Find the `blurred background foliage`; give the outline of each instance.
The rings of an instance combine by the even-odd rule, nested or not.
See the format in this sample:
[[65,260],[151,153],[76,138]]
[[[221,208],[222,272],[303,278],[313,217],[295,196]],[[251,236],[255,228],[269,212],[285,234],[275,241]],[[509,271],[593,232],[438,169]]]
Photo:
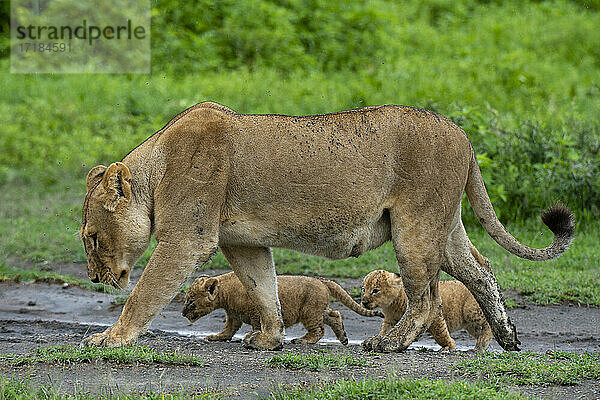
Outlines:
[[300,114],[322,113],[377,104],[401,104],[428,108],[450,117],[467,131],[479,159],[488,190],[499,215],[511,220],[530,217],[558,199],[565,202],[585,218],[598,216],[600,200],[600,14],[600,1],[490,1],[452,0],[404,1],[248,0],[194,1],[152,0],[152,73],[147,75],[9,75],[8,1],[0,7],[0,44],[0,112],[3,117],[0,132],[0,184],[7,190],[20,184],[40,193],[72,187],[83,193],[85,174],[93,165],[119,160],[133,147],[165,124],[170,118],[188,106],[207,100],[217,101],[240,112]]

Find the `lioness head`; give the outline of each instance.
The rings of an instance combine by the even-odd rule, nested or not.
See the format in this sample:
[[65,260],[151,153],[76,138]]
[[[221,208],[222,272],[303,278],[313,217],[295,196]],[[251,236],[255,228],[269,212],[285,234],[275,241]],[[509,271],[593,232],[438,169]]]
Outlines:
[[216,299],[219,288],[217,278],[210,278],[206,276],[203,276],[196,279],[187,292],[185,298],[185,305],[181,314],[191,322],[193,322],[217,309]]
[[83,220],[80,233],[85,248],[88,264],[88,275],[91,281],[95,283],[99,282],[113,286],[118,289],[124,289],[128,283],[130,269],[148,246],[151,234],[151,222],[147,212],[144,213],[132,199],[132,177],[129,169],[125,164],[118,162],[107,167],[100,165],[91,169],[86,180],[87,192],[83,209]]
[[388,306],[401,295],[402,281],[401,277],[399,275],[382,270],[375,270],[366,275],[363,281],[361,297],[361,301],[363,306],[368,309],[374,309],[380,307],[386,307]]

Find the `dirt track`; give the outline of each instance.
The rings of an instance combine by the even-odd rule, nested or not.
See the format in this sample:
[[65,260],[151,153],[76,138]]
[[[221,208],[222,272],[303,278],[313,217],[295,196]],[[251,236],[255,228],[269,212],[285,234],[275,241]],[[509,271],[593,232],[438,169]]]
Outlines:
[[[290,344],[289,339],[303,335],[303,327],[297,326],[286,330],[286,344],[283,351],[314,352],[324,349],[333,353],[350,353],[369,362],[368,367],[355,367],[342,371],[323,372],[293,371],[267,367],[264,362],[275,353],[251,351],[243,348],[240,343],[209,343],[202,337],[220,330],[224,323],[224,312],[215,312],[191,325],[180,314],[181,304],[173,301],[150,326],[151,334],[143,337],[139,342],[159,349],[166,349],[195,354],[208,363],[201,367],[172,367],[161,365],[142,365],[124,366],[106,362],[58,366],[40,364],[26,367],[16,367],[0,363],[0,374],[24,376],[33,373],[33,381],[59,383],[62,389],[72,391],[76,388],[94,391],[118,390],[167,390],[215,388],[238,398],[254,398],[266,395],[281,384],[310,384],[343,377],[355,379],[393,376],[422,377],[449,379],[458,378],[450,367],[461,358],[474,356],[469,350],[475,342],[466,332],[453,333],[460,351],[451,353],[425,352],[417,350],[423,347],[434,349],[439,347],[428,337],[422,338],[404,353],[373,356],[362,351],[358,344],[367,337],[377,332],[380,322],[378,318],[361,317],[344,308],[340,303],[332,303],[342,313],[350,344],[345,348],[337,341],[329,328],[319,345],[306,347]],[[36,348],[57,344],[78,344],[83,337],[102,330],[117,319],[122,307],[111,304],[115,296],[59,285],[42,283],[20,284],[0,282],[0,353],[25,353]],[[528,306],[509,311],[518,330],[523,349],[538,352],[552,350],[599,352],[600,348],[600,309],[564,306]],[[585,382],[574,387],[518,388],[526,394],[554,398],[600,398],[599,382]],[[344,287],[358,286],[359,280],[338,280]],[[240,338],[248,330],[245,325],[236,337]],[[493,342],[493,349],[499,350],[497,343]]]

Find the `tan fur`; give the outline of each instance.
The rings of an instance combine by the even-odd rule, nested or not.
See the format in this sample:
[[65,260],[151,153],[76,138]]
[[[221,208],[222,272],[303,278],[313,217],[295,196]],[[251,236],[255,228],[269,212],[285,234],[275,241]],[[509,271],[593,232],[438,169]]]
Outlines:
[[[439,290],[442,301],[442,315],[437,317],[428,330],[438,344],[442,346],[442,350],[455,350],[455,342],[448,334],[465,328],[477,341],[474,349],[479,352],[488,349],[492,336],[492,331],[474,297],[460,281],[439,281]],[[362,290],[362,303],[365,308],[372,309],[381,308],[385,317],[379,334],[366,340],[363,344],[366,348],[371,348],[381,338],[400,320],[406,311],[407,297],[400,277],[396,274],[381,270],[371,271],[364,279]]]
[[[307,331],[303,337],[295,339],[291,342],[298,343],[313,344],[322,338],[325,332],[324,323],[330,326],[338,339],[343,345],[347,345],[348,341],[340,313],[329,308],[329,300],[331,296],[341,301],[350,308],[361,315],[368,316],[383,316],[380,312],[368,310],[362,307],[351,298],[337,283],[327,280],[301,276],[278,276],[278,295],[281,305],[284,327],[290,327],[301,322]],[[198,277],[186,293],[185,304],[182,315],[192,322],[218,309],[224,309],[226,313],[226,323],[224,328],[219,334],[207,336],[207,340],[230,340],[239,329],[243,323],[250,324],[254,330],[260,330],[260,313],[251,301],[240,281],[233,272],[211,278],[207,277]]]
[[483,226],[498,243],[521,257],[539,260],[556,257],[566,250],[573,235],[573,221],[567,208],[552,208],[543,219],[556,232],[552,246],[542,250],[531,249],[517,242],[500,224],[489,201],[471,145],[463,131],[446,118],[425,110],[398,106],[380,106],[317,116],[244,115],[218,104],[206,102],[187,109],[126,156],[121,162],[93,168],[88,175],[81,234],[87,253],[89,278],[121,288],[126,287],[130,269],[148,246],[152,232],[159,243],[114,326],[85,340],[88,345],[120,346],[134,341],[168,302],[195,267],[203,265],[219,247],[259,311],[262,328],[243,339],[246,346],[261,349],[280,348],[285,333],[276,290],[276,279],[270,247],[281,247],[336,259],[356,257],[392,239],[409,303],[405,315],[380,343],[377,351],[401,351],[431,325],[442,307],[437,284],[440,268],[461,280],[474,294],[490,322],[496,338],[505,349],[517,349],[516,332],[507,315],[495,279],[489,268],[481,267],[469,250],[469,241],[460,218],[460,202],[464,191]]

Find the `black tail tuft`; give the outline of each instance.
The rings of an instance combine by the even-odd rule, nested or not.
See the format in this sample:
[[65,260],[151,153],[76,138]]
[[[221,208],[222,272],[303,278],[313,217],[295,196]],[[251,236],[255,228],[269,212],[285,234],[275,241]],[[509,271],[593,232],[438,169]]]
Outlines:
[[542,213],[541,217],[542,221],[556,236],[563,237],[571,237],[574,235],[575,223],[574,213],[565,205],[561,203],[557,203]]

